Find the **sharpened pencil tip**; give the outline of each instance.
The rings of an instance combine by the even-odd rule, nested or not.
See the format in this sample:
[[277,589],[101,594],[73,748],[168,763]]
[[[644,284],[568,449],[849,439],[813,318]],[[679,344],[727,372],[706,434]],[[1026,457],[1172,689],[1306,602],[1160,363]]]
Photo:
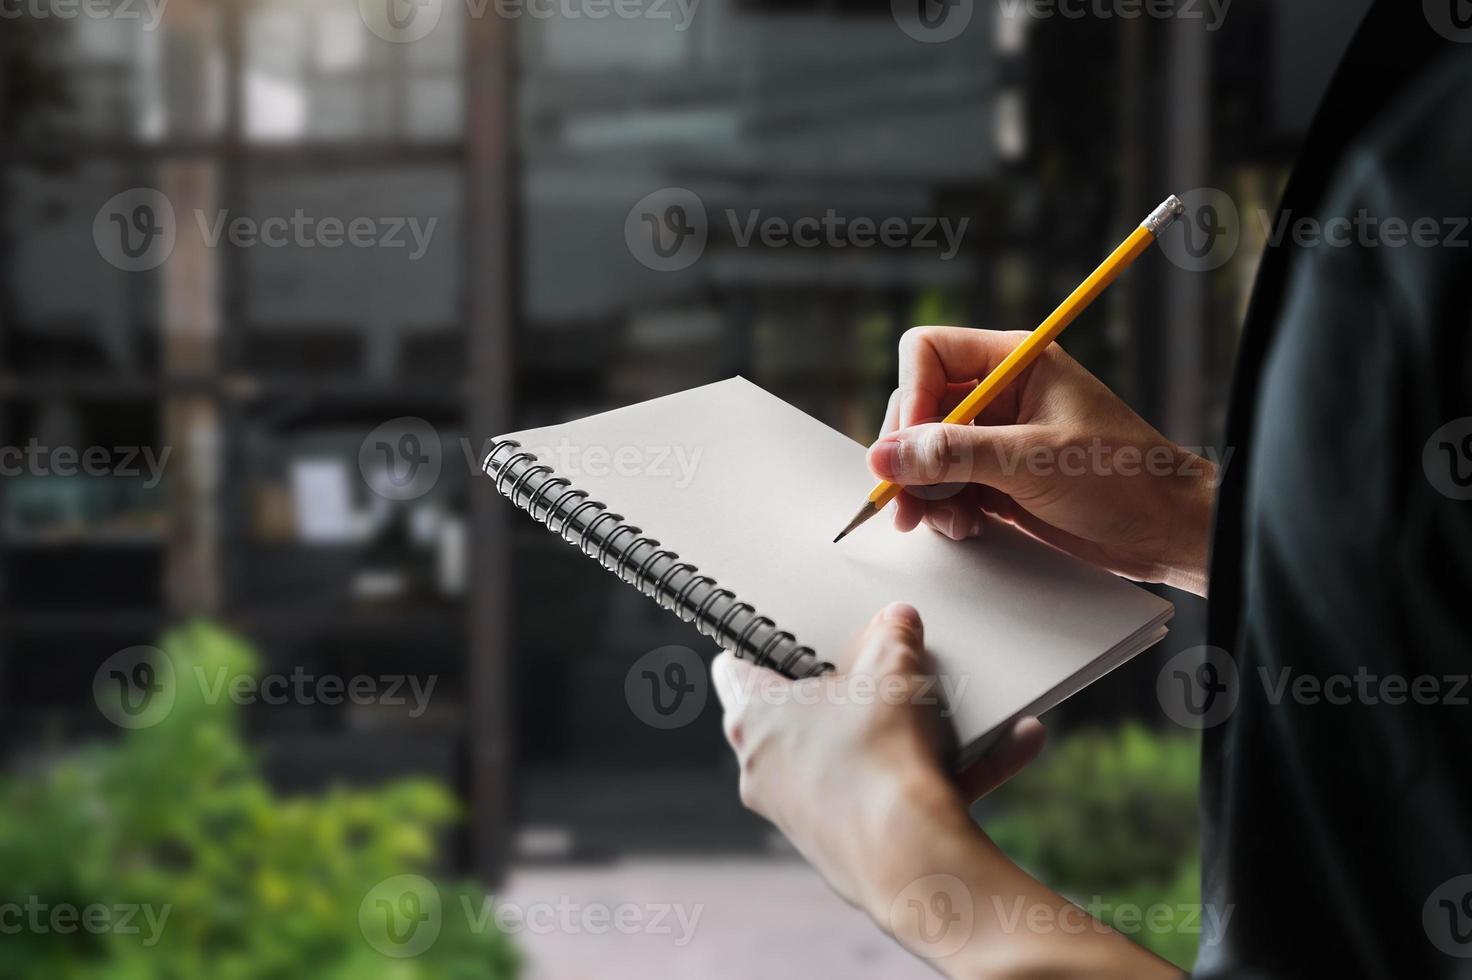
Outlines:
[[836,544],[853,531],[878,513],[878,511],[872,503],[866,502],[856,515],[832,542]]

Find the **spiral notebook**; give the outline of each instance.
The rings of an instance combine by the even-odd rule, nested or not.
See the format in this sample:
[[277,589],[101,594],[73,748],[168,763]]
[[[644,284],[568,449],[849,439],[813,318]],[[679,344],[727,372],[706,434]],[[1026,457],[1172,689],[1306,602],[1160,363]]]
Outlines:
[[926,644],[941,681],[934,686],[954,727],[964,765],[1013,719],[1047,710],[1163,638],[1172,610],[1170,603],[1120,578],[1087,566],[1006,526],[993,525],[979,538],[958,543],[925,528],[901,535],[881,516],[835,545],[831,540],[874,481],[865,462],[865,447],[740,377],[574,421],[497,436],[483,465],[501,493],[553,532],[732,652],[797,678],[839,667],[855,636],[881,607],[896,599],[915,605],[924,619]]

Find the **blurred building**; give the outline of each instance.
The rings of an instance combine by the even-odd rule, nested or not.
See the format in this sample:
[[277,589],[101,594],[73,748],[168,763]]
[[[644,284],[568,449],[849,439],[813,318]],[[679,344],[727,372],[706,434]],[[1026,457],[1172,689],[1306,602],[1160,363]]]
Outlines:
[[[892,384],[895,339],[917,321],[1029,328],[1168,192],[1214,185],[1239,201],[1245,246],[1220,277],[1190,276],[1152,255],[1068,339],[1070,349],[1179,440],[1212,439],[1259,236],[1253,210],[1270,207],[1361,2],[1239,0],[1209,47],[1198,23],[1013,18],[1014,5],[978,2],[961,40],[928,44],[899,28],[888,3],[707,0],[669,19],[499,18],[447,1],[431,34],[395,44],[366,29],[358,4],[172,0],[160,31],[97,18],[39,24],[29,54],[59,74],[55,100],[2,92],[10,132],[0,148],[0,399],[5,445],[140,447],[171,454],[162,482],[28,472],[0,486],[0,737],[10,758],[107,730],[90,699],[97,665],[184,614],[217,615],[242,630],[280,671],[434,673],[441,693],[428,714],[299,706],[252,711],[253,733],[285,787],[426,772],[456,784],[473,806],[462,861],[492,875],[509,860],[765,848],[766,826],[740,810],[714,707],[678,734],[644,727],[623,699],[625,672],[647,650],[695,641],[689,630],[499,503],[474,474],[483,439],[741,373],[861,439],[873,435]],[[967,222],[956,248],[767,245],[742,239],[751,222],[829,215]],[[704,254],[687,268],[662,273],[641,262],[625,231],[638,203],[675,187],[694,193],[708,228]],[[126,272],[94,226],[105,202],[137,187],[159,190],[173,206],[178,238],[168,263]],[[291,217],[400,219],[404,248],[235,244],[219,219]],[[429,492],[394,501],[371,489],[375,430],[402,418],[422,419],[439,438],[442,474]],[[1084,717],[1152,710],[1146,665],[1096,689],[1070,711]],[[1176,643],[1189,646],[1199,608],[1183,601]]]

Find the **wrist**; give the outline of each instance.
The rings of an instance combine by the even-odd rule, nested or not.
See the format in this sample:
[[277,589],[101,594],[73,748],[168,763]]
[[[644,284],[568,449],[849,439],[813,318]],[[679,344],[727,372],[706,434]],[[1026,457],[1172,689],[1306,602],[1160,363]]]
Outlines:
[[1208,563],[1212,517],[1218,478],[1217,467],[1209,461],[1186,450],[1180,450],[1181,462],[1177,472],[1184,477],[1178,484],[1177,500],[1171,510],[1174,518],[1168,539],[1175,543],[1163,581],[1169,586],[1204,597],[1207,593]]
[[968,847],[975,846],[982,833],[971,820],[966,804],[951,781],[939,770],[922,772],[897,773],[880,788],[873,811],[878,818],[871,822],[859,843],[865,852],[860,861],[870,870],[860,885],[859,904],[883,929],[891,930],[891,910],[897,898],[918,878],[966,866],[957,859]]

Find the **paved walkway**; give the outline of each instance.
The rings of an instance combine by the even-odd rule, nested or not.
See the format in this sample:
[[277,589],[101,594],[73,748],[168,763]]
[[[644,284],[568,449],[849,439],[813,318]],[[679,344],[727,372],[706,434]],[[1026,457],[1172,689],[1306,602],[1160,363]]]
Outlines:
[[516,870],[495,902],[528,915],[528,924],[513,937],[529,960],[525,980],[768,980],[828,978],[847,980],[934,980],[936,973],[911,957],[834,894],[816,873],[796,859],[740,859],[644,860],[600,866],[534,867]]

